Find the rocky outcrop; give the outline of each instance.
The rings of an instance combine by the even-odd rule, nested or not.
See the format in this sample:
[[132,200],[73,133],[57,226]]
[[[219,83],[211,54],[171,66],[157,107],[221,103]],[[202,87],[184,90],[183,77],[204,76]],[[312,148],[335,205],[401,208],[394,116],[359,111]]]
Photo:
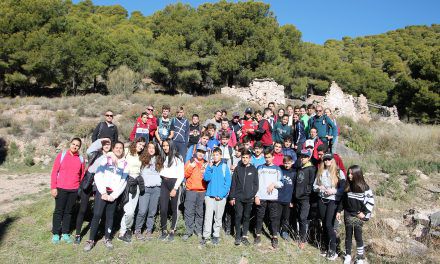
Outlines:
[[266,78],[268,79],[254,79],[251,84],[247,87],[234,87],[236,86],[229,87],[225,87],[221,88],[221,93],[225,95],[236,97],[242,100],[255,103],[261,106],[266,106],[270,102],[274,102],[278,105],[282,105],[286,104],[284,90],[284,86],[278,84],[272,79]]

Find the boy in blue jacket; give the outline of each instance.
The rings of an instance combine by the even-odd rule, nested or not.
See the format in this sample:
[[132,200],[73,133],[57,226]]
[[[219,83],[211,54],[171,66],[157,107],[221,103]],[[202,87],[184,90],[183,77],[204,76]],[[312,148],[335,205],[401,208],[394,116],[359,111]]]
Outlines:
[[293,161],[291,156],[286,155],[283,159],[283,166],[281,166],[282,173],[283,175],[282,180],[283,184],[282,188],[279,189],[278,194],[278,202],[280,203],[281,211],[280,215],[281,217],[281,236],[284,240],[288,241],[290,240],[289,231],[292,229],[289,223],[290,217],[290,211],[293,206],[292,198],[294,189],[294,185],[293,184],[296,180],[296,170],[293,169],[293,165],[294,161]]
[[[207,190],[205,196],[205,213],[203,233],[203,237],[201,241],[202,245],[206,244],[206,241],[211,238],[212,225],[213,227],[213,232],[212,243],[216,246],[219,242],[220,231],[222,227],[222,218],[224,211],[227,196],[231,186],[231,173],[226,163],[222,162],[222,152],[220,148],[214,148],[212,155],[213,160],[211,163],[205,170],[203,178],[207,185]],[[214,225],[212,224],[214,217]]]

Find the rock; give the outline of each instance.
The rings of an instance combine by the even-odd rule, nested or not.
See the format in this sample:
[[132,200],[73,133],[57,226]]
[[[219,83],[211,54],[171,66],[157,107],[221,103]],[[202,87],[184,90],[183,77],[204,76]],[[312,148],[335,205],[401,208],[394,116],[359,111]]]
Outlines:
[[429,233],[432,238],[439,239],[440,241],[440,231],[437,231],[431,230]]
[[414,256],[418,256],[423,255],[428,251],[428,247],[422,243],[412,239],[408,239],[410,240],[405,241],[404,246],[405,244],[405,253],[407,253]]
[[395,257],[400,255],[403,253],[403,249],[404,249],[400,243],[395,241],[392,241],[381,238],[370,239],[370,243],[368,247],[372,252],[378,255],[383,255]]
[[411,234],[417,239],[421,239],[425,237],[428,234],[429,228],[426,227],[420,224],[418,224],[412,232]]
[[270,102],[274,102],[279,105],[280,104],[284,105],[286,103],[284,91],[284,86],[278,84],[272,79],[254,79],[248,87],[225,87],[221,88],[221,93],[230,96],[237,97],[245,101],[259,104],[261,106],[266,106]]
[[415,172],[416,176],[420,178],[421,180],[425,180],[423,181],[429,180],[429,177],[421,171],[419,170],[415,170]]
[[381,224],[385,227],[395,232],[398,230],[401,225],[401,221],[391,218],[386,218],[381,220]]
[[440,228],[440,211],[439,211],[435,213],[430,216],[430,227],[433,228]]
[[426,186],[426,189],[431,192],[434,193],[440,193],[440,187],[433,184],[428,184],[430,185]]
[[358,153],[354,150],[345,146],[346,145],[341,142],[336,145],[336,153],[342,157],[351,157],[356,158],[360,157]]

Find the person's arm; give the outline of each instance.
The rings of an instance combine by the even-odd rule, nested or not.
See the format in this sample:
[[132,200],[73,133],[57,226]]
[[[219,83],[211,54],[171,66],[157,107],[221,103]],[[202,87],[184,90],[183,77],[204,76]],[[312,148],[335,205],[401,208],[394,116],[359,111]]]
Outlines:
[[186,129],[185,130],[184,141],[185,139],[185,145],[187,145],[189,141],[190,131],[190,125],[188,120],[186,120],[185,125]]
[[104,184],[104,179],[103,179],[105,172],[107,161],[106,157],[105,159],[102,159],[101,162],[98,167],[94,176],[94,183],[97,189],[100,194],[105,194],[106,192],[106,187]]
[[259,188],[259,181],[258,172],[256,168],[255,167],[253,181],[252,183],[254,188],[253,187],[254,192],[253,196],[256,196]]
[[184,178],[184,164],[182,160],[178,158],[175,158],[174,164],[172,164],[176,166],[177,179],[176,182],[174,186],[174,190],[176,190],[176,192],[182,183]]
[[340,170],[339,171],[339,180],[336,192],[336,196],[341,196],[343,194],[345,186],[345,177],[344,173]]
[[103,138],[100,138],[102,139],[98,139],[92,143],[86,151],[87,156],[88,155],[90,155],[94,152],[98,151],[102,149],[102,141],[107,139]]
[[363,215],[366,215],[370,213],[372,213],[373,208],[375,203],[374,201],[374,197],[373,193],[371,189],[370,189],[366,191],[365,190],[364,194],[366,198],[366,203],[362,203],[362,205],[361,212],[365,214]]
[[225,172],[224,183],[224,187],[222,195],[222,197],[227,197],[227,196],[229,192],[231,187],[231,183],[232,179],[230,170],[228,169],[230,168],[226,168]]
[[159,144],[160,146],[162,142],[162,141],[159,135],[159,131],[160,130],[156,129],[155,134],[155,136]]
[[232,131],[231,136],[231,142],[232,146],[230,147],[234,147],[237,143],[237,140],[236,135],[234,131]]
[[57,182],[58,174],[61,164],[60,159],[61,161],[61,158],[62,152],[58,154],[54,161],[54,162],[51,174],[51,181],[50,188],[52,189],[56,189],[57,187]]
[[283,185],[282,177],[283,179],[282,174],[282,173],[281,169],[277,168],[276,170],[277,174],[277,180],[274,184],[275,189],[276,188],[280,188],[283,187],[284,183]]
[[203,177],[203,179],[207,182],[211,181],[213,172],[213,167],[210,165],[209,164],[205,170]]
[[325,116],[326,121],[329,127],[328,134],[325,136],[333,136],[333,132],[334,133],[333,131],[337,128],[336,127],[332,120],[327,116]]
[[122,193],[124,191],[127,184],[128,174],[129,174],[128,167],[129,166],[125,166],[124,170],[121,173],[121,178],[120,178],[117,186],[110,195],[115,201]]
[[119,138],[118,129],[116,125],[114,125],[115,129],[115,132],[113,142],[117,142],[119,140],[118,136]]
[[313,190],[316,192],[321,192],[321,188],[320,187],[322,186],[318,185],[317,178],[316,178],[313,183]]
[[184,167],[184,174],[185,178],[190,178],[193,173],[196,166],[193,166],[191,161],[187,161]]
[[234,199],[236,198],[235,195],[236,183],[237,179],[236,179],[238,176],[238,170],[234,170],[231,181],[231,186],[229,196],[230,199]]
[[130,141],[133,141],[135,137],[136,133],[137,125],[137,123],[135,123],[129,137]]

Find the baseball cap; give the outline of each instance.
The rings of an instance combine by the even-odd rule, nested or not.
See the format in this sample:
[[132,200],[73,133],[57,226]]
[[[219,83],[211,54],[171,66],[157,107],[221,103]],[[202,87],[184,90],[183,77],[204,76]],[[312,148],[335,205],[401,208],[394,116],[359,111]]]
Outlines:
[[199,144],[196,149],[197,151],[201,151],[206,152],[207,150],[206,146]]
[[312,152],[309,150],[303,149],[302,151],[301,149],[300,155],[303,156],[310,157],[312,156]]
[[314,147],[314,141],[310,139],[308,140],[306,140],[305,144],[305,148],[310,147]]
[[253,112],[252,108],[248,107],[245,109],[245,113],[248,114],[248,113],[252,114]]
[[237,112],[234,112],[232,116],[234,117],[238,117],[241,115]]
[[332,153],[327,153],[323,155],[322,159],[325,160],[332,160],[334,157]]

